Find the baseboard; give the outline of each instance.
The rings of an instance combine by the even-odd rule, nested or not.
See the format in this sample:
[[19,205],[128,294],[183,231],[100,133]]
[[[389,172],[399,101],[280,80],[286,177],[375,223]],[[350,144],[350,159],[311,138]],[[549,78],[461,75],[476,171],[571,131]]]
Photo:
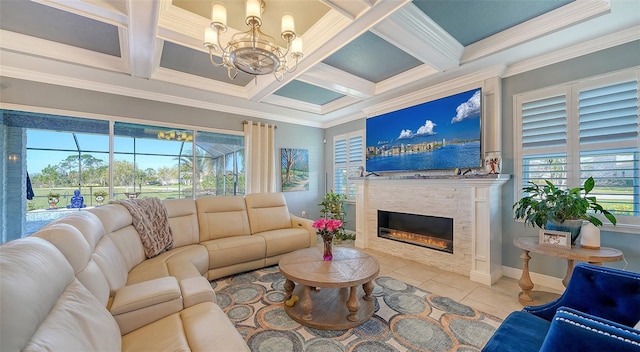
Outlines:
[[497,282],[503,275],[502,271],[503,270],[499,269],[489,274],[471,270],[469,276],[471,281],[481,283],[485,285],[490,286]]
[[[530,276],[533,283],[537,286],[539,285],[562,291],[564,291],[565,287],[562,283],[562,279],[554,277],[533,272],[530,272]],[[519,280],[522,274],[522,269],[515,268],[503,266],[502,271],[503,276]]]

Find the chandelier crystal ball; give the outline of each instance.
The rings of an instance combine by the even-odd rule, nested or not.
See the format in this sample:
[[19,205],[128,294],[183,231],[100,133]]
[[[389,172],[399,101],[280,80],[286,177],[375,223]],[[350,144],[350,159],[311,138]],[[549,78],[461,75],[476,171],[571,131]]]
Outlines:
[[[237,76],[238,70],[255,76],[273,73],[277,81],[282,81],[285,73],[294,71],[297,67],[298,61],[303,57],[302,50],[302,38],[296,37],[294,20],[293,16],[286,14],[282,16],[281,37],[287,44],[285,51],[275,43],[274,38],[262,32],[260,28],[262,24],[262,15],[266,7],[264,0],[246,0],[246,13],[245,22],[249,29],[245,31],[234,34],[226,45],[222,45],[220,41],[220,35],[228,30],[226,6],[219,4],[212,4],[210,27],[205,28],[204,41],[204,47],[208,49],[211,63],[215,66],[222,66],[227,68],[229,78],[233,80]],[[214,52],[221,50],[221,62],[215,62],[214,57]]]

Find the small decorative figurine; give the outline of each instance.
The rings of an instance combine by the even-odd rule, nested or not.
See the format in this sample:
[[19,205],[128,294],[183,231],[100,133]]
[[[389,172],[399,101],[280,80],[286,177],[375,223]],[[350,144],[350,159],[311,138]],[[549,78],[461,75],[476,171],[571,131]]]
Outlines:
[[80,191],[78,190],[74,190],[74,194],[71,198],[71,204],[66,207],[69,208],[83,208],[85,207],[84,200],[83,196],[80,195]]

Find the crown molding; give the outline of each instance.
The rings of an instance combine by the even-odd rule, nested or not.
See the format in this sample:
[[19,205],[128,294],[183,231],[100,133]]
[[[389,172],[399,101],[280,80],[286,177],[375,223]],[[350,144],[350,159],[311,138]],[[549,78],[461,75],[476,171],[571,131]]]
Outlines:
[[105,70],[129,73],[129,66],[123,58],[109,55],[85,49],[50,41],[17,33],[4,30],[0,30],[0,36],[2,39],[2,49],[14,51],[34,56],[38,56],[97,68]]
[[462,57],[461,63],[465,63],[482,58],[517,45],[551,33],[594,17],[605,14],[610,12],[611,8],[610,4],[608,0],[577,0],[573,2],[535,18],[508,29],[477,42],[467,46]]
[[443,71],[460,66],[459,62],[465,48],[415,5],[410,3],[397,10],[374,27],[372,32],[421,61],[433,67],[439,71]]
[[316,104],[309,103],[294,99],[273,94],[263,100],[262,102],[289,108],[319,114],[321,113],[321,106]]
[[628,43],[633,41],[640,40],[640,26],[636,26],[594,39],[578,44],[564,48],[560,50],[516,63],[509,66],[502,77],[507,77],[536,69],[553,64],[578,57],[609,48]]
[[341,98],[340,98],[326,104],[322,105],[321,114],[327,114],[332,112],[354,104],[360,102],[361,100],[354,97],[346,96]]
[[[171,1],[162,1],[162,5],[160,8],[158,19],[158,35],[162,38],[178,43],[186,42],[192,44],[188,46],[198,50],[205,51],[203,47],[204,37],[204,29],[210,25],[211,20],[190,12],[171,4]],[[235,30],[229,28],[230,31],[235,32]],[[197,41],[198,45],[192,45]]]
[[32,1],[61,10],[109,24],[120,27],[126,27],[128,24],[128,16],[119,9],[112,6],[112,2],[108,1],[93,0],[92,2],[85,1],[53,0],[32,0]]
[[300,81],[307,83],[336,92],[349,96],[361,99],[367,99],[373,96],[375,92],[375,84],[367,80],[320,62],[307,70],[297,78]]
[[375,95],[383,94],[384,93],[406,85],[412,82],[418,81],[420,80],[438,73],[439,71],[435,69],[427,64],[424,64],[390,78],[376,84]]
[[[235,114],[243,116],[261,118],[277,121],[313,127],[322,127],[318,116],[314,114],[306,116],[296,116],[292,111],[278,110],[257,107],[253,108],[245,107],[248,105],[239,103],[245,99],[230,97],[226,95],[220,95],[206,99],[205,95],[199,94],[200,98],[187,98],[160,88],[155,91],[150,90],[152,83],[149,79],[133,84],[128,84],[133,77],[124,77],[108,72],[84,72],[85,79],[73,77],[67,74],[58,74],[41,72],[10,65],[11,61],[20,60],[21,53],[3,53],[3,63],[0,67],[0,76],[74,88],[124,96],[204,109]],[[26,66],[35,67],[40,67],[48,65],[35,65],[31,62]],[[45,58],[29,58],[41,62]],[[48,71],[53,71],[52,64],[48,66]],[[55,64],[67,66],[71,64],[62,63]],[[239,100],[235,102],[231,100]]]
[[322,128],[326,129],[329,128],[350,122],[360,119],[367,118],[366,114],[362,111],[358,111],[358,112],[351,114],[335,119],[333,119],[329,121],[322,124]]
[[[130,58],[129,32],[127,28],[123,27],[119,27],[118,32],[120,51],[121,58]],[[131,73],[131,64],[130,59],[128,60],[122,59],[121,61],[123,66],[122,68],[123,72]]]
[[197,89],[201,90],[225,95],[245,99],[246,97],[246,93],[244,87],[218,81],[212,80],[211,79],[190,74],[165,68],[159,66],[154,72],[151,78],[157,80],[169,83]]
[[370,0],[319,0],[324,3],[344,16],[351,20],[354,20],[373,6],[372,1]]

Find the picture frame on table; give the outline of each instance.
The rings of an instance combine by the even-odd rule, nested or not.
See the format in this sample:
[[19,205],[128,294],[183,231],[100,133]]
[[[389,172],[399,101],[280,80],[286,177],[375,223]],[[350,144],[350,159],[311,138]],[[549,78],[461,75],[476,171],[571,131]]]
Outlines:
[[539,244],[552,247],[556,247],[560,248],[571,249],[571,233],[569,232],[541,229],[539,235]]

